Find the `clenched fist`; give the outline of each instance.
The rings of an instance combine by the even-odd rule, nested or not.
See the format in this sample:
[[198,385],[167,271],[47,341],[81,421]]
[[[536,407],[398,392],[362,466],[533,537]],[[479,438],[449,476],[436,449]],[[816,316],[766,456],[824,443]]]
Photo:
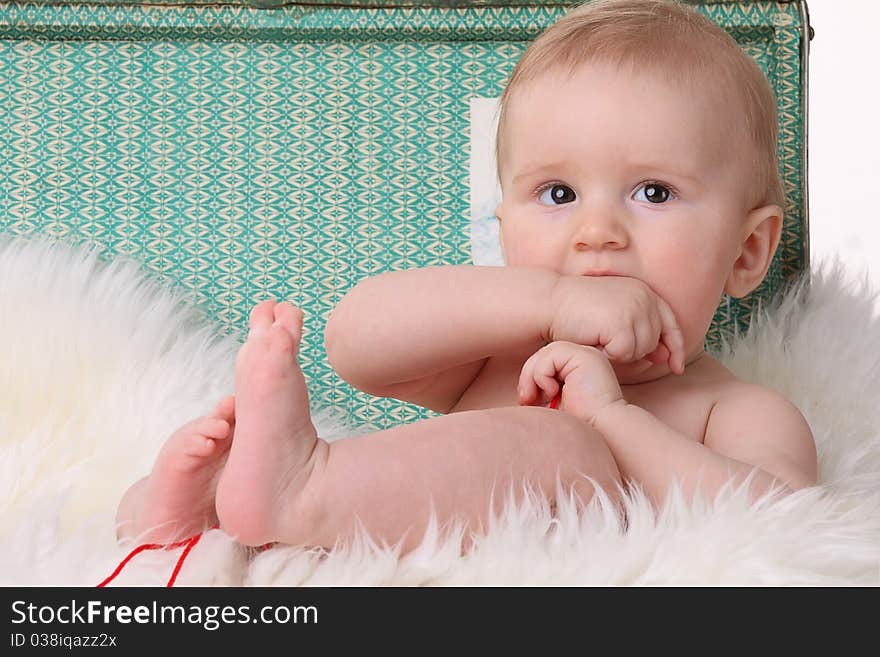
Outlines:
[[555,341],[541,348],[526,361],[521,371],[518,385],[519,405],[547,405],[562,390],[560,409],[592,424],[600,411],[612,404],[625,403],[614,371],[605,354],[597,348],[564,341]]
[[678,374],[684,373],[685,358],[683,334],[669,305],[640,280],[621,276],[588,277],[566,275],[558,279],[550,301],[551,316],[547,333],[548,342],[561,341],[596,347],[614,363],[630,363],[642,360],[657,364],[668,363],[670,370]]

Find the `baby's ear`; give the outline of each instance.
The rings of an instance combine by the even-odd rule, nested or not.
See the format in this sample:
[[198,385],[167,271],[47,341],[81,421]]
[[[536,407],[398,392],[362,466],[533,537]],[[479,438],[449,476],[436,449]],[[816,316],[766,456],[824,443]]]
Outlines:
[[778,205],[770,204],[751,211],[744,223],[739,255],[734,263],[724,289],[731,296],[737,298],[744,297],[759,285],[768,270],[780,240],[784,213],[783,209]]

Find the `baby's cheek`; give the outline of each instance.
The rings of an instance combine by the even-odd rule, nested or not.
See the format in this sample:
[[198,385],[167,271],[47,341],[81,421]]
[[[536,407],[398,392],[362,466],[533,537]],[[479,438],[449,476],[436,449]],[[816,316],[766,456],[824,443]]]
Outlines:
[[704,290],[694,290],[689,296],[678,300],[673,309],[680,328],[684,336],[686,353],[691,353],[702,349],[707,331],[711,323],[719,299],[713,295],[707,295]]
[[[687,339],[694,344],[701,344],[722,295],[726,274],[715,254],[701,253],[696,246],[690,245],[685,251],[685,255],[670,259],[656,270],[662,272],[657,291],[670,305]],[[703,251],[711,250],[712,245],[707,242]]]
[[513,236],[506,236],[504,240],[504,248],[507,266],[521,266],[542,267],[556,269],[560,266],[560,256],[552,246],[546,243],[546,239],[537,234],[530,236],[521,235]]

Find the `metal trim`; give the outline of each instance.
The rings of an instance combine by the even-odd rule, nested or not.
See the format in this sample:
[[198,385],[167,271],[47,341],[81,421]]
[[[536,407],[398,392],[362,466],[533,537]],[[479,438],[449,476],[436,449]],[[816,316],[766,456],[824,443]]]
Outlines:
[[801,82],[803,129],[803,212],[804,234],[804,277],[809,281],[811,260],[810,253],[809,188],[809,138],[809,58],[810,42],[813,37],[814,33],[810,24],[807,0],[799,0],[799,9],[801,18],[802,32],[801,61]]

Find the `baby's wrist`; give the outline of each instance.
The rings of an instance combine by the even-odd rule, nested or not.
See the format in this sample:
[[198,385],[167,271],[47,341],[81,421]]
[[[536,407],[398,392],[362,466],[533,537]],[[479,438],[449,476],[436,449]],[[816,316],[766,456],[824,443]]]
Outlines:
[[548,344],[555,341],[555,324],[558,311],[561,305],[560,297],[563,293],[560,288],[564,285],[563,280],[566,277],[553,271],[549,287],[543,297],[543,302],[542,306],[544,310],[540,315],[542,319],[541,322],[541,338],[543,342]]
[[608,418],[613,416],[630,405],[624,398],[619,398],[604,405],[594,414],[590,420],[591,426],[601,432],[601,427],[604,426]]
[[576,298],[578,303],[583,303],[582,297],[584,278],[579,276],[556,274],[548,298],[547,330],[545,336],[548,343],[556,341],[570,339],[566,334],[564,327],[565,318]]

